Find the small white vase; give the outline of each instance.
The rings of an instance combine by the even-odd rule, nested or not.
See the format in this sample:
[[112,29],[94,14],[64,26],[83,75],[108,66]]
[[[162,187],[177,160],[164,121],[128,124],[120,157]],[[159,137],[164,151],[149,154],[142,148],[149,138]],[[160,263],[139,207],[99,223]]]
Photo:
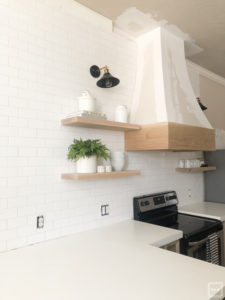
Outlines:
[[125,163],[125,152],[115,151],[117,152],[112,152],[111,155],[111,160],[112,166],[114,171],[122,171],[124,169]]
[[120,122],[127,123],[128,121],[128,114],[127,107],[124,105],[120,105],[116,107],[115,114],[115,120],[116,122]]
[[77,162],[77,173],[96,173],[97,169],[97,157],[94,155],[90,157],[80,158]]

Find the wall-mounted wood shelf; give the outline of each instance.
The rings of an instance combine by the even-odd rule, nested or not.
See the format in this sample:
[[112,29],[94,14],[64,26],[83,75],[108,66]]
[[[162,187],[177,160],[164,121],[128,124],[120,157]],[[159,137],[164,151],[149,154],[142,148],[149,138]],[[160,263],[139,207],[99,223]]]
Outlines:
[[206,167],[190,168],[176,168],[176,171],[188,173],[192,173],[201,172],[213,171],[216,170],[216,167],[212,166],[210,167]]
[[65,179],[76,180],[95,179],[110,178],[114,178],[132,176],[136,176],[140,175],[140,171],[132,170],[128,171],[113,172],[97,173],[71,173],[63,174],[62,173],[61,178]]
[[93,128],[110,130],[121,131],[130,131],[137,130],[141,129],[141,126],[134,124],[117,122],[105,120],[96,119],[92,118],[78,117],[72,117],[70,118],[66,118],[61,121],[62,125],[66,125],[82,127]]

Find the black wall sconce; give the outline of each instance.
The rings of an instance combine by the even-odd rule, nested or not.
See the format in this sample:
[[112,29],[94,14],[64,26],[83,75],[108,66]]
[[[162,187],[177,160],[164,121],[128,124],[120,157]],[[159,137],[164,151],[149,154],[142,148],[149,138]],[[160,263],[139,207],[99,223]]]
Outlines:
[[203,111],[208,109],[207,108],[207,107],[201,103],[201,101],[199,97],[196,98],[198,102],[200,107]]
[[119,84],[120,82],[120,80],[119,79],[112,76],[109,72],[109,70],[107,66],[100,68],[98,66],[94,65],[90,67],[90,72],[93,77],[98,78],[100,75],[102,70],[104,69],[104,73],[101,79],[96,82],[97,86],[103,88],[110,88],[115,86]]

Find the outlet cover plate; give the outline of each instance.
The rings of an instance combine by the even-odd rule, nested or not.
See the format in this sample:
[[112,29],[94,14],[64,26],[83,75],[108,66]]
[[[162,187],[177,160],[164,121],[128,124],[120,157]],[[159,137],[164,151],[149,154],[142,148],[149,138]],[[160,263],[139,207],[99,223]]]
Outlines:
[[107,204],[105,205],[101,205],[101,216],[105,216],[109,215],[109,205]]
[[37,217],[37,228],[40,229],[44,228],[44,216],[42,215],[38,216]]

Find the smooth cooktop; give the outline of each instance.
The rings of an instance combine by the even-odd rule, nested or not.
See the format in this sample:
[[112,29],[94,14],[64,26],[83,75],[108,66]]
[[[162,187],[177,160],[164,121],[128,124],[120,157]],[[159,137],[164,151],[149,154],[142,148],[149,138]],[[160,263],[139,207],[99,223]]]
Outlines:
[[213,229],[218,229],[218,230],[222,229],[222,226],[220,222],[215,220],[205,218],[197,217],[185,214],[179,213],[173,213],[175,214],[168,216],[170,217],[161,217],[161,218],[154,221],[152,219],[144,221],[146,222],[175,229],[183,231],[184,238],[188,238],[205,232],[209,232]]
[[182,230],[184,234],[184,236],[189,237],[195,235],[196,235],[205,231],[208,231],[215,228],[216,227],[218,227],[218,229],[221,229],[221,224],[217,221],[204,218],[197,217],[179,213],[177,215],[177,219],[176,223],[169,227],[176,229]]

